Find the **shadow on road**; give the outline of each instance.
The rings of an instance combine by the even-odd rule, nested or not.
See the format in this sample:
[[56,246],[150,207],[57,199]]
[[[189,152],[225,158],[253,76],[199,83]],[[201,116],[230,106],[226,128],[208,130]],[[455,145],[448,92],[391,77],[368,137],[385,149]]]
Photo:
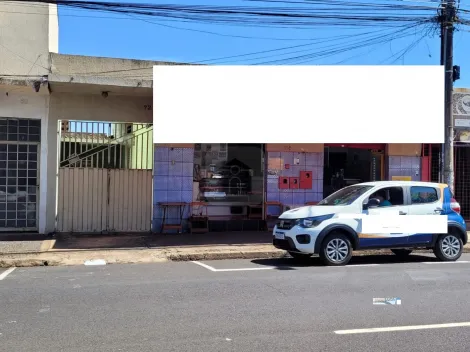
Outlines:
[[[408,263],[431,262],[435,262],[439,261],[435,257],[417,253],[410,255],[404,259],[394,255],[390,255],[386,254],[382,255],[368,255],[354,256],[346,267],[352,267],[356,265],[377,264],[395,264]],[[304,260],[299,260],[289,257],[284,258],[264,259],[258,259],[252,260],[252,263],[259,265],[274,267],[279,270],[295,270],[296,268],[309,267],[320,267],[325,266],[319,257],[314,257]]]

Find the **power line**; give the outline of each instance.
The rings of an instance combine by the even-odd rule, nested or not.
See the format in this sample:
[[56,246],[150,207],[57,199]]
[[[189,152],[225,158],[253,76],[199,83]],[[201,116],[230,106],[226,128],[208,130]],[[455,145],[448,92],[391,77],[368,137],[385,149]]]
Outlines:
[[318,59],[332,56],[373,45],[381,44],[397,39],[405,37],[410,35],[409,31],[413,29],[416,26],[408,26],[406,27],[388,34],[365,38],[358,41],[354,41],[350,42],[345,46],[334,47],[326,51],[292,57],[287,59],[267,61],[259,63],[256,65],[279,64],[303,64],[318,60]]
[[434,15],[435,8],[430,7],[429,9],[423,7],[396,5],[390,6],[374,3],[356,3],[344,1],[310,1],[309,4],[313,3],[321,6],[286,7],[236,6],[181,5],[166,5],[88,1],[58,0],[37,0],[41,3],[51,3],[67,7],[109,12],[138,15],[162,18],[171,18],[177,20],[186,20],[205,23],[220,23],[246,26],[250,25],[255,26],[265,25],[282,27],[303,26],[318,26],[329,25],[342,26],[346,25],[361,26],[368,26],[383,23],[393,24],[419,21]]
[[[282,56],[289,55],[300,52],[310,52],[306,57],[311,58],[315,57],[320,58],[324,56],[340,54],[358,48],[351,47],[351,43],[356,43],[353,39],[365,37],[361,42],[362,46],[366,46],[376,44],[374,39],[378,39],[385,43],[387,38],[393,39],[402,31],[414,28],[414,26],[406,26],[408,27],[386,34],[388,36],[376,35],[385,31],[391,32],[389,29],[384,29],[373,32],[368,32],[362,33],[319,38],[316,42],[305,44],[276,48],[272,49],[222,57],[190,62],[185,64],[201,64],[212,63],[221,64],[235,61],[230,59],[249,57],[249,58],[238,60],[235,62],[244,62],[270,58],[274,56]],[[128,77],[147,77],[148,74],[131,74],[134,72],[152,69],[153,65],[145,68],[114,70],[95,72],[75,72],[69,74],[76,75],[91,75],[117,73],[131,73]],[[332,44],[315,49],[304,49],[291,51],[286,50],[305,48],[326,42],[334,42]],[[254,65],[275,63],[292,60],[292,57],[278,60],[274,60],[254,64]],[[259,57],[250,57],[251,55],[270,54]],[[339,44],[334,44],[337,40]],[[410,35],[409,31],[406,36]],[[342,40],[345,43],[341,44]],[[331,50],[324,50],[329,48]]]
[[[60,14],[59,17],[67,17],[82,18],[99,19],[120,20],[143,21],[155,25],[173,29],[212,35],[245,39],[263,40],[284,41],[310,41],[314,39],[310,38],[289,38],[269,37],[247,36],[235,35],[211,31],[201,30],[190,28],[181,27],[160,23],[143,18],[127,15],[125,17],[107,16],[94,16],[80,15],[64,14]],[[51,16],[48,14],[33,12],[11,11],[0,11],[0,13],[4,13],[21,14],[28,15]],[[165,20],[161,19],[160,21],[176,22],[173,20]],[[184,20],[179,22],[185,22]]]
[[[268,50],[216,58],[203,61],[214,61],[218,60],[219,65],[221,60],[241,57],[245,57],[262,54],[272,54],[258,57],[249,57],[246,61],[251,61],[270,58],[277,56],[291,55],[300,52],[309,52],[308,54],[256,63],[253,65],[268,64],[297,63],[302,63],[340,54],[369,46],[380,45],[386,43],[390,40],[397,39],[408,36],[413,27],[409,26],[405,28],[383,34],[384,30],[353,35],[346,35],[328,38],[321,38],[322,40],[312,44],[318,44],[326,42],[333,42],[338,41],[337,44],[331,44],[315,49],[307,49],[278,53],[289,49],[306,47],[311,44],[308,44],[279,48]],[[146,68],[130,69],[114,70],[95,72],[80,72],[68,73],[72,75],[94,75],[116,73],[132,73],[129,75],[123,75],[124,78],[147,78],[150,74],[131,74],[134,72],[149,70],[153,67],[153,65]],[[356,39],[351,41],[352,38]],[[243,59],[238,61],[244,61]]]
[[[53,3],[63,7],[79,10],[89,10],[101,12],[113,12],[134,18],[136,13],[146,18],[135,18],[157,25],[167,26],[146,19],[156,17],[166,21],[181,22],[197,22],[215,24],[238,24],[258,26],[263,25],[267,26],[278,25],[291,28],[294,24],[300,28],[308,28],[325,25],[334,26],[350,26],[350,28],[369,27],[378,25],[387,29],[398,28],[398,32],[375,38],[361,42],[353,41],[341,46],[333,46],[328,50],[306,49],[322,42],[317,39],[305,44],[203,60],[188,64],[209,63],[222,63],[226,59],[243,58],[237,62],[246,61],[252,61],[301,53],[306,54],[258,63],[254,65],[280,63],[299,63],[310,62],[319,58],[335,55],[373,45],[380,45],[395,38],[399,32],[401,37],[409,36],[410,32],[401,33],[404,29],[437,23],[435,12],[437,7],[427,6],[404,5],[388,3],[378,3],[356,2],[336,0],[312,0],[303,2],[303,7],[220,6],[196,5],[164,5],[108,2],[60,0],[39,0],[37,6],[47,3]],[[145,68],[84,73],[73,74],[100,74],[139,71],[152,68]],[[300,1],[259,0],[255,2],[272,2],[296,4]],[[337,9],[348,10],[350,13],[340,13]],[[253,19],[257,20],[258,24],[253,24]],[[220,33],[212,32],[218,35],[226,36]],[[286,52],[296,48],[300,50]],[[264,55],[258,58],[253,55]],[[412,12],[417,16],[409,16]],[[377,16],[377,10],[382,12]],[[356,34],[351,37],[361,36]]]

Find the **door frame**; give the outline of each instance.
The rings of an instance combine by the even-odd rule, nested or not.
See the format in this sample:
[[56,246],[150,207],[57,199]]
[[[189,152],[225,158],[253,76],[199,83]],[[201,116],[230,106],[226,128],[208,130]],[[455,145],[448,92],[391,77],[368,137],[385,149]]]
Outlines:
[[325,143],[324,146],[327,147],[336,147],[349,148],[362,149],[379,150],[383,150],[385,151],[386,144],[381,144],[377,143],[369,144],[365,143],[361,144],[361,143],[356,144],[352,143],[347,143],[343,144],[339,143]]

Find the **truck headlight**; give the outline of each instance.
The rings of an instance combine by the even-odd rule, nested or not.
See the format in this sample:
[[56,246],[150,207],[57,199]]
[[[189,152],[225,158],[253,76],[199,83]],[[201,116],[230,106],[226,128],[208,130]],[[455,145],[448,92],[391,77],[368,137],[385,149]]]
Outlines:
[[305,218],[296,220],[296,225],[297,225],[304,228],[310,228],[318,226],[320,223],[328,219],[332,218],[335,214],[328,214],[330,215],[326,215],[314,217]]

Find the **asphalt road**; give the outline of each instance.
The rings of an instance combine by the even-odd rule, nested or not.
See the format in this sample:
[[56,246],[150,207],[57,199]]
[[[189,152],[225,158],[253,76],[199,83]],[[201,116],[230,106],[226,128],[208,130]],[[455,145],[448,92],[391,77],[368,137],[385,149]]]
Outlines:
[[[351,266],[335,268],[322,267],[317,260],[308,265],[297,265],[291,260],[250,260],[172,263],[146,265],[124,265],[61,267],[18,268],[0,280],[0,351],[59,351],[63,352],[114,351],[244,351],[382,351],[470,351],[470,326],[351,334],[340,335],[334,332],[341,330],[470,322],[470,255],[463,255],[460,262],[448,264],[436,262],[432,257],[412,257],[405,263],[400,263],[394,256],[384,257],[355,258]],[[373,298],[401,297],[402,305],[372,305]]]

